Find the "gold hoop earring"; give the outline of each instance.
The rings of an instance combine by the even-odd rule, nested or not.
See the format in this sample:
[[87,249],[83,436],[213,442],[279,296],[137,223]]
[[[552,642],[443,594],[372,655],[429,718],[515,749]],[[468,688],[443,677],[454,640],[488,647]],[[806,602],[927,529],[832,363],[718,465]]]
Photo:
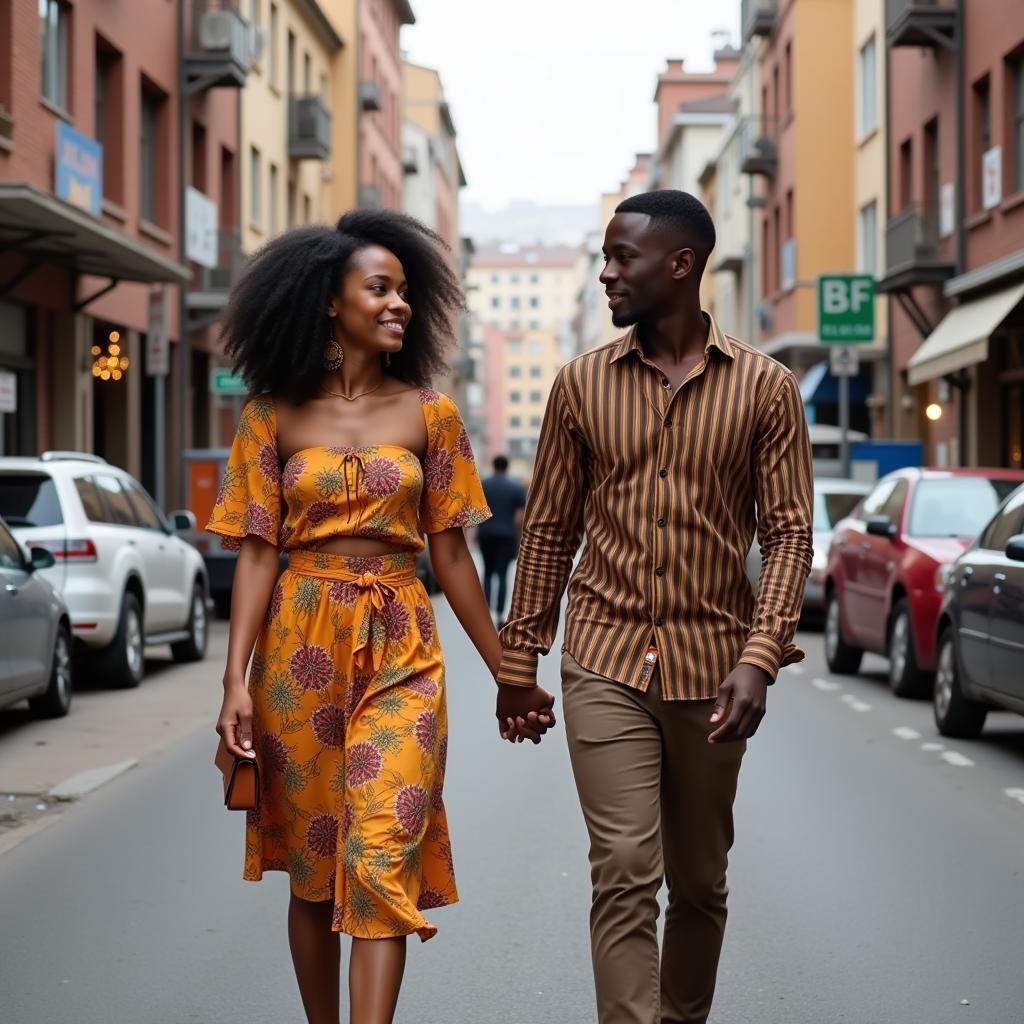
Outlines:
[[329,371],[336,371],[342,367],[344,360],[344,352],[341,345],[334,336],[333,327],[329,327],[329,335],[327,343],[325,347],[323,361],[324,367]]

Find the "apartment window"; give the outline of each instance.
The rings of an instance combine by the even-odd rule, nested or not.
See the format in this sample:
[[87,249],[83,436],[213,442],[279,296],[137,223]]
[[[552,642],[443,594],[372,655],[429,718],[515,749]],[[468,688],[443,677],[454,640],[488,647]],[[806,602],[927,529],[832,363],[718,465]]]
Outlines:
[[261,166],[261,156],[259,150],[255,147],[250,147],[250,220],[254,226],[259,226],[261,222],[261,179],[262,175]]
[[511,416],[509,422],[511,428],[515,428],[517,429],[521,427],[521,417],[517,416]]
[[328,98],[328,77],[326,73],[321,73],[320,78],[320,97],[326,102]]
[[979,206],[986,209],[986,200],[989,196],[986,186],[985,173],[985,154],[992,148],[991,127],[991,105],[990,80],[987,75],[974,85],[975,143],[977,149],[975,160],[978,176],[978,187],[977,194]]
[[782,280],[781,268],[782,224],[780,207],[776,205],[773,211],[773,234],[777,247],[773,282],[774,290],[778,291],[780,289]]
[[925,168],[925,215],[933,230],[938,226],[939,205],[941,184],[940,179],[939,129],[938,118],[933,118],[925,127],[923,156]]
[[913,163],[912,142],[909,138],[900,145],[898,180],[900,210],[905,210],[910,206],[913,198]]
[[500,278],[499,274],[492,274],[490,278],[491,284],[495,285],[499,284]]
[[309,96],[312,92],[312,62],[310,54],[306,51],[303,58],[303,93]]
[[67,91],[68,77],[69,9],[61,0],[39,0],[41,40],[42,96],[47,101],[63,110],[68,109],[68,95]]
[[857,85],[859,138],[863,139],[878,128],[877,75],[877,55],[876,38],[873,34],[860,50],[858,56],[858,81]]
[[261,0],[249,0],[249,19],[251,24],[258,27],[261,23]]
[[770,261],[768,257],[771,250],[770,222],[767,215],[762,222],[761,237],[761,259],[762,281],[762,295],[769,295],[772,290],[772,282],[770,274]]
[[543,401],[543,395],[541,391],[530,391],[529,401],[534,404],[539,403]]
[[279,11],[277,3],[271,3],[269,18],[269,64],[268,71],[271,84],[277,85],[279,56],[278,51]]
[[542,367],[534,365],[529,368],[529,376],[534,379],[538,379],[542,377]]
[[522,344],[521,340],[513,340],[508,342],[508,351],[510,355],[515,355],[517,356],[522,354]]
[[510,277],[510,283],[514,285],[519,285],[519,274],[512,274]]
[[521,322],[517,319],[513,319],[509,321],[509,327],[514,330],[519,330],[521,326]]
[[792,112],[792,42],[791,40],[786,43],[784,54],[784,73],[783,77],[784,99],[784,105],[786,113]]
[[219,215],[220,223],[222,227],[232,228],[236,226],[237,211],[236,206],[236,183],[235,154],[225,147],[221,147],[220,154],[220,192]]
[[159,182],[162,160],[160,132],[162,110],[164,103],[164,96],[144,86],[141,93],[140,139],[140,217],[154,224],[160,222],[160,209]]
[[311,199],[308,194],[304,194],[303,199],[303,224],[308,225],[312,222],[312,214]]
[[296,186],[293,181],[289,181],[287,187],[287,208],[286,212],[288,229],[295,226],[295,214],[297,202],[297,195]]
[[545,350],[544,342],[534,341],[530,343],[530,355],[543,355]]
[[540,321],[536,320],[529,320],[529,330],[539,330],[541,326]]
[[275,236],[279,231],[278,212],[278,205],[279,175],[278,169],[274,164],[270,164],[269,171],[268,194],[268,226],[270,235]]
[[860,209],[858,216],[857,254],[858,272],[875,275],[878,273],[877,258],[878,219],[877,214],[877,201],[873,200]]
[[520,308],[521,304],[520,296],[513,296],[510,301],[511,308],[516,310]]
[[773,115],[777,120],[780,116],[781,112],[780,79],[779,67],[777,63],[773,66],[772,73],[772,88],[773,110]]
[[539,274],[534,273],[529,276],[529,283],[534,285],[539,283]]
[[117,202],[122,202],[122,161],[123,129],[121,113],[123,106],[123,65],[120,53],[101,40],[97,40],[95,82],[94,138],[103,146],[103,194]]
[[1010,135],[1013,157],[1013,187],[1015,192],[1024,192],[1024,52],[1013,60],[1010,65],[1010,84],[1012,92],[1011,101],[1009,105],[1011,118],[1011,131]]
[[491,309],[499,309],[501,305],[501,301],[499,296],[493,296],[491,299]]
[[534,309],[539,308],[540,302],[539,298],[535,296],[532,296],[529,301],[530,308]]
[[522,399],[522,393],[519,391],[509,391],[509,402],[512,404],[517,404],[521,403]]
[[295,91],[295,71],[296,49],[296,37],[290,29],[287,34],[286,62],[286,91],[290,94]]
[[509,377],[515,379],[521,378],[522,374],[522,367],[518,366],[513,366],[509,368]]

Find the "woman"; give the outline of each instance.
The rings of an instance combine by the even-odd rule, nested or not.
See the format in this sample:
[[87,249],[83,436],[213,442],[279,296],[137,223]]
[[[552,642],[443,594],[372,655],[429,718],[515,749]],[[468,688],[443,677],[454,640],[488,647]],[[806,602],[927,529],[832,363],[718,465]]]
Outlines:
[[[262,787],[260,809],[248,817],[244,877],[254,881],[271,869],[290,873],[289,940],[303,1003],[310,1024],[336,1024],[339,1017],[339,931],[353,936],[349,981],[352,1022],[374,1024],[392,1021],[405,961],[405,936],[436,934],[422,913],[457,900],[442,793],[447,744],[444,667],[431,604],[414,571],[426,532],[434,572],[462,626],[494,676],[502,652],[462,530],[489,517],[468,438],[454,402],[425,386],[438,369],[463,296],[437,236],[406,215],[358,210],[342,217],[335,229],[315,227],[292,230],[258,252],[232,294],[223,329],[226,351],[257,396],[244,409],[208,529],[239,550],[233,591],[224,700],[216,729],[235,756],[259,755]],[[544,714],[517,731],[536,741],[554,718]],[[281,549],[289,552],[288,569],[277,579]]]

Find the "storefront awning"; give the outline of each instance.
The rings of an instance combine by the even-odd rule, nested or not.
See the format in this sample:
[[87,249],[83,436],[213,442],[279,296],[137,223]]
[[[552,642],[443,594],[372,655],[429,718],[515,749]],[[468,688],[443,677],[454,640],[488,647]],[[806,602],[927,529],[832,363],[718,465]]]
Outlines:
[[975,300],[963,303],[952,310],[925,340],[908,362],[908,380],[912,386],[939,378],[988,359],[989,338],[1024,296],[1024,284],[1019,284]]
[[0,247],[71,267],[79,273],[125,281],[152,283],[186,283],[191,279],[188,268],[156,252],[141,242],[105,224],[88,213],[54,196],[23,183],[1,182],[0,187]]
[[[810,367],[800,381],[799,386],[804,405],[837,404],[839,400],[839,381],[830,373],[828,361],[822,361]],[[849,396],[852,403],[863,403],[870,393],[869,381],[864,370],[849,379]]]

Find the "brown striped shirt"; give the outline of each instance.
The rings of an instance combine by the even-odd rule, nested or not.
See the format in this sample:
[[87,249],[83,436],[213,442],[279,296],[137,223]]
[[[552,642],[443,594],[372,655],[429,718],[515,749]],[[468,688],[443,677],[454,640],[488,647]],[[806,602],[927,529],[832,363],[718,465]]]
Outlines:
[[[588,671],[646,690],[652,667],[649,648],[656,649],[665,699],[709,699],[739,662],[757,665],[775,678],[780,666],[801,660],[804,654],[792,644],[812,555],[812,477],[810,445],[800,391],[790,370],[755,349],[723,334],[712,319],[704,358],[674,393],[660,370],[643,353],[635,329],[613,343],[583,355],[563,367],[556,378],[544,418],[526,513],[510,615],[501,635],[504,652],[498,681],[522,685],[535,684],[538,655],[549,651],[556,632],[560,603],[581,538],[586,537],[584,552],[570,583],[564,649]],[[744,564],[756,530],[764,556],[759,595],[755,601]]]

